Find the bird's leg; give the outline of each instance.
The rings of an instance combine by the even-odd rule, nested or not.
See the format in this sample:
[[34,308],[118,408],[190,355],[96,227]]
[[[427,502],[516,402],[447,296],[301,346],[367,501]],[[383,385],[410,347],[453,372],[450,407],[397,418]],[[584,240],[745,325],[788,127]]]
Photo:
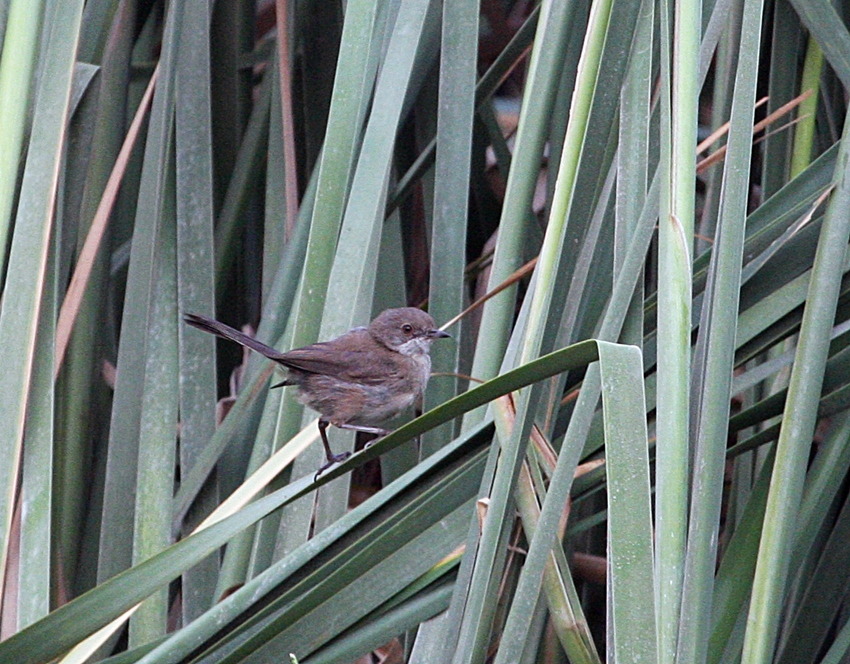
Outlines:
[[[330,423],[326,420],[320,418],[318,425],[326,455],[328,465],[342,461],[349,457],[352,453],[348,452],[344,452],[340,454],[333,454],[330,447],[327,437],[326,430]],[[340,427],[344,429],[348,427]]]
[[375,434],[378,438],[371,440],[364,445],[364,449],[368,449],[370,447],[381,438],[389,434],[388,430],[382,428],[348,424],[334,425],[340,428],[347,429],[365,433]]
[[377,427],[364,426],[351,424],[336,424],[337,428],[352,430],[365,433],[371,433],[382,437],[388,435],[389,431],[385,429]]
[[352,453],[346,452],[336,455],[332,453],[327,437],[326,430],[330,423],[321,417],[318,421],[318,426],[325,452],[327,461],[317,471],[314,477],[314,482],[322,472],[329,467],[335,464],[343,461],[348,458]]

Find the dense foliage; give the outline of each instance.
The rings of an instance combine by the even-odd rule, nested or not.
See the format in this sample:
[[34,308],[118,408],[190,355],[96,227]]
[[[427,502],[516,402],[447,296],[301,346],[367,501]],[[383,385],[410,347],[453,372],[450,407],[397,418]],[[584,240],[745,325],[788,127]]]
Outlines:
[[[844,120],[850,71],[847,7],[824,0],[544,0],[540,3],[485,0],[218,0],[0,0],[0,422],[1,662],[284,662],[406,661],[424,662],[839,662],[848,659],[850,409],[850,144]],[[331,338],[395,306],[423,306],[455,339],[433,346],[433,375],[421,408],[372,445],[355,432],[330,429],[333,449],[358,452],[314,479],[323,457],[314,415],[277,383],[272,364],[183,324],[184,311],[214,316],[284,350]]]

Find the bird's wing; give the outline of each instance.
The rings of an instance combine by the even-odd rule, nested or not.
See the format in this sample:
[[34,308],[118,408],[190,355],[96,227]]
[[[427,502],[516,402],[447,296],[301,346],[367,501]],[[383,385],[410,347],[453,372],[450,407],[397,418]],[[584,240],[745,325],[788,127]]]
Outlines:
[[341,349],[333,342],[322,342],[285,352],[278,361],[285,366],[302,372],[332,376],[347,382],[367,385],[372,384],[381,384],[397,368],[390,363],[384,362],[373,353],[368,339],[363,348]]

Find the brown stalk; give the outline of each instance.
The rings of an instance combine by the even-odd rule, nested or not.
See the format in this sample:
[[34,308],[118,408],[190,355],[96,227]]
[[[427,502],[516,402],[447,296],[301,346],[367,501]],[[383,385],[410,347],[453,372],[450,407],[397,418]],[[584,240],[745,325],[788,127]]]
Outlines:
[[[804,101],[813,94],[813,90],[808,90],[779,108],[754,125],[752,132],[754,134],[762,130],[770,124],[797,107]],[[698,162],[696,168],[698,173],[703,171],[710,166],[724,158],[726,153],[726,146],[723,146],[706,158]],[[697,146],[697,154],[701,153],[720,137],[728,132],[729,127],[729,123],[727,122],[710,136]],[[764,98],[757,103],[756,107],[765,102],[768,98]]]
[[61,307],[57,323],[54,368],[54,381],[60,370],[73,327],[80,309],[82,298],[91,275],[95,257],[102,241],[131,153],[139,135],[143,120],[150,106],[153,92],[161,68],[157,64],[114,165],[88,232],[84,245],[80,254],[70,283]]
[[284,151],[284,170],[286,193],[286,230],[285,235],[288,240],[295,225],[298,213],[298,188],[296,163],[294,127],[292,109],[291,70],[288,11],[288,0],[276,0],[276,13],[278,41],[278,51],[281,101],[283,145]]
[[457,315],[441,326],[440,330],[445,330],[482,305],[488,300],[512,285],[532,272],[537,262],[537,256],[510,275],[507,279],[490,291],[475,301],[468,307]]

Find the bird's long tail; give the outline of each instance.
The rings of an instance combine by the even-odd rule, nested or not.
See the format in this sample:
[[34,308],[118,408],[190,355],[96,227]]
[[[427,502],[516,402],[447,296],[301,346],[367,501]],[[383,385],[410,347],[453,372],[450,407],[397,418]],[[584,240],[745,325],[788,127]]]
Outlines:
[[258,352],[268,358],[276,361],[280,361],[282,357],[282,353],[271,347],[227,325],[202,315],[197,314],[185,313],[184,318],[185,322],[192,326],[220,337],[226,339],[233,341]]

